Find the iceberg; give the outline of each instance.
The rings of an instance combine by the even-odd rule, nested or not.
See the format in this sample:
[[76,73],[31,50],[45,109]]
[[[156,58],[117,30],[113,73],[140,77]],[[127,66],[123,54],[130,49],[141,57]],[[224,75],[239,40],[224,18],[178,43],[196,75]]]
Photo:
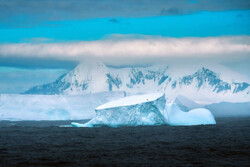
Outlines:
[[184,96],[180,95],[178,95],[174,101],[182,111],[188,111],[194,109],[200,108],[204,108],[204,106],[203,106],[199,104],[198,104],[192,100]]
[[161,125],[167,123],[165,118],[162,114],[165,107],[166,100],[165,98],[165,94],[161,93],[151,93],[153,94],[139,95],[131,96],[107,103],[98,107],[95,109],[96,117],[91,120],[84,125],[84,127],[108,126],[114,127],[123,126],[128,126],[151,125]]
[[162,125],[166,124],[175,126],[180,125],[200,125],[217,124],[211,112],[204,108],[199,108],[193,109],[186,111],[181,110],[177,103],[166,103],[165,94],[161,93],[151,93],[153,94],[137,95],[127,97],[104,104],[100,106],[95,109],[96,117],[84,124],[74,123],[73,121],[71,125],[74,127],[89,127],[108,126],[112,127],[125,126],[155,125]]
[[84,124],[78,123],[76,122],[72,122],[71,125],[73,127],[84,127]]
[[167,119],[168,117],[168,124],[171,125],[203,125],[216,124],[216,122],[213,115],[212,114],[208,109],[202,108],[198,108],[187,111],[182,111],[176,103],[169,103],[167,104],[163,114]]

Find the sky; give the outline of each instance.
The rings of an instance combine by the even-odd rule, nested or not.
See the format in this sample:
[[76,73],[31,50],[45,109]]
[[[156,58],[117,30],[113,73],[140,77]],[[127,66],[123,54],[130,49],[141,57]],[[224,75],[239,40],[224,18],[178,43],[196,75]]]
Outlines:
[[249,77],[250,57],[250,1],[244,0],[144,0],[70,0],[0,0],[0,93],[21,93],[33,86],[54,81],[56,78],[74,68],[78,63],[93,60],[99,60],[111,65],[126,65],[136,62],[145,63],[173,59],[177,61],[187,60],[187,59],[196,61],[205,60],[223,64]]

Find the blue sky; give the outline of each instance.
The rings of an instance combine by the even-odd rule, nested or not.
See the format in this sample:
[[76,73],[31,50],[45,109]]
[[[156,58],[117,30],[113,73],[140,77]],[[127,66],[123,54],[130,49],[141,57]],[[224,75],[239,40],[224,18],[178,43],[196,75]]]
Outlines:
[[[102,56],[100,54],[109,42],[114,45],[113,41],[142,39],[160,41],[170,38],[176,42],[176,38],[181,40],[187,38],[189,42],[194,42],[192,38],[195,37],[202,41],[207,38],[215,38],[211,40],[218,41],[220,38],[222,42],[230,39],[224,37],[237,37],[232,39],[228,43],[233,44],[238,42],[242,46],[243,50],[234,50],[232,54],[238,54],[241,58],[237,59],[236,63],[230,62],[224,62],[229,66],[245,74],[248,69],[249,52],[243,49],[249,44],[248,36],[250,35],[250,3],[244,0],[199,0],[195,1],[183,0],[177,1],[163,0],[131,1],[133,0],[123,1],[108,0],[102,1],[94,1],[88,0],[80,1],[76,0],[68,1],[47,0],[39,1],[2,0],[0,6],[0,93],[20,93],[35,85],[52,82],[59,76],[75,67],[79,61],[79,55],[63,54],[58,52],[58,46],[68,44],[75,48],[84,42],[85,47],[94,46],[95,50],[98,48],[99,52],[91,50],[78,53],[89,53],[89,57]],[[219,51],[217,56],[220,56],[225,52]],[[30,50],[25,50],[21,48],[30,48]],[[135,57],[139,53],[131,54]],[[172,57],[176,56],[174,52]],[[40,49],[33,49],[35,47]]]

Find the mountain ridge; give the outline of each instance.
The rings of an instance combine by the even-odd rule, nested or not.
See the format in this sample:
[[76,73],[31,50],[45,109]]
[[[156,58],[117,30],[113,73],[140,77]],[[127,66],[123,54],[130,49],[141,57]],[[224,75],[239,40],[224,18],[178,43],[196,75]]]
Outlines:
[[[191,94],[202,92],[203,95],[207,93],[206,97],[212,94],[226,97],[227,96],[236,96],[241,102],[245,98],[250,99],[249,96],[250,89],[249,83],[245,82],[234,82],[236,81],[229,82],[222,80],[219,74],[203,66],[191,73],[181,76],[175,73],[170,70],[171,66],[166,65],[143,67],[137,67],[114,68],[101,63],[87,65],[81,64],[71,71],[61,76],[54,82],[33,87],[23,93],[26,94],[66,94],[70,95],[79,94],[84,94],[108,91],[125,91],[133,94],[147,92],[165,92],[170,100],[175,98],[177,95],[182,94],[188,97],[187,91],[191,89]],[[194,98],[190,97],[193,101]]]

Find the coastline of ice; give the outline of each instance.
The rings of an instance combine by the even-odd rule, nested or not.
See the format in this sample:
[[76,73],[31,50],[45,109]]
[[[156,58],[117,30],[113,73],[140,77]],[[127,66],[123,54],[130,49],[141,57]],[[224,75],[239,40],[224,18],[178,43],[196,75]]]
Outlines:
[[104,92],[100,93],[96,93],[83,95],[78,95],[74,96],[70,95],[3,95],[5,94],[0,95],[0,120],[20,121],[23,120],[72,120],[93,119],[85,124],[72,124],[73,127],[84,127],[107,126],[117,127],[122,126],[156,125],[168,124],[171,125],[189,125],[212,124],[216,123],[214,118],[210,111],[199,106],[186,98],[182,97],[175,101],[177,103],[167,103],[163,93],[158,93],[139,95],[124,97],[125,96],[124,92]]
[[124,92],[102,92],[100,93],[96,93],[81,95],[32,95],[10,94],[0,94],[0,120],[14,120],[18,121],[25,120],[37,120],[35,121],[44,120],[71,120],[92,119],[95,115],[94,111],[96,107],[100,105],[116,99],[123,98],[124,96]]
[[187,125],[204,125],[217,124],[211,112],[204,108],[199,108],[186,111],[181,110],[179,106],[175,103],[166,103],[165,94],[161,93],[153,93],[155,94],[138,95],[127,97],[114,101],[104,104],[100,106],[95,109],[96,113],[96,117],[84,124],[72,123],[72,127],[87,127],[108,126],[112,127],[125,126],[155,125],[162,125],[166,124],[175,126],[178,125],[186,126]]

